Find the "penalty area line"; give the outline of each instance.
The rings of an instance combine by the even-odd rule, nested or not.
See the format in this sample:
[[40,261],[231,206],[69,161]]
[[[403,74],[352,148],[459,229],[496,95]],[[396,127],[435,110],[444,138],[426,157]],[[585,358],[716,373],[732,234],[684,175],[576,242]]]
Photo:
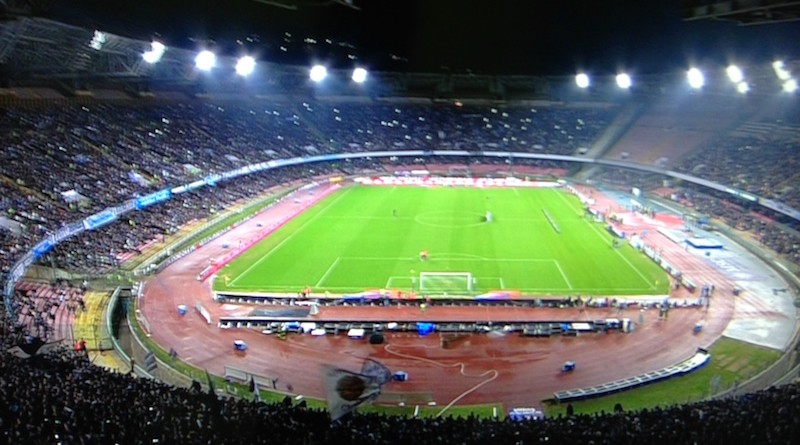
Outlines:
[[561,266],[559,261],[554,259],[553,262],[554,262],[562,277],[565,282],[570,290],[574,290],[574,289],[570,281]]
[[338,264],[341,259],[341,257],[337,257],[332,263],[323,275],[315,285],[316,288],[321,287],[322,283],[325,281],[335,268]]

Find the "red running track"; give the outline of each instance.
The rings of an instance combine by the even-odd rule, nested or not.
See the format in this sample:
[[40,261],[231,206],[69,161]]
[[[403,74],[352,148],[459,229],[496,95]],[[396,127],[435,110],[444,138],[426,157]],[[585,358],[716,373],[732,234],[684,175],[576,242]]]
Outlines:
[[[642,311],[631,309],[621,315],[616,308],[580,309],[489,307],[429,307],[424,314],[414,307],[320,307],[320,316],[326,318],[361,316],[365,319],[391,320],[396,319],[423,320],[436,317],[491,319],[512,319],[520,317],[529,320],[629,318],[636,324],[634,333],[583,334],[576,337],[529,338],[518,335],[492,336],[481,334],[468,335],[444,350],[437,333],[424,337],[407,333],[387,333],[384,345],[370,345],[366,339],[355,340],[342,336],[289,335],[285,340],[244,329],[222,330],[214,322],[210,325],[194,310],[183,316],[178,315],[177,306],[202,303],[214,319],[244,310],[242,305],[220,304],[213,302],[210,281],[197,282],[197,274],[209,264],[209,259],[224,256],[223,240],[232,245],[258,231],[258,221],[266,225],[299,204],[287,199],[178,261],[147,281],[139,307],[151,326],[153,339],[167,349],[173,348],[184,361],[221,376],[225,365],[275,379],[277,391],[317,398],[324,398],[321,369],[324,364],[357,371],[366,357],[378,360],[394,371],[401,370],[408,372],[409,381],[388,383],[384,389],[386,402],[405,401],[409,404],[433,401],[439,406],[458,404],[502,403],[506,408],[538,406],[557,391],[596,385],[670,366],[690,357],[698,347],[708,347],[719,337],[733,316],[732,284],[727,278],[683,252],[681,248],[653,230],[649,230],[648,243],[663,248],[662,257],[688,275],[696,284],[715,283],[717,296],[709,308],[684,308],[671,310],[668,320],[659,320],[657,309]],[[560,373],[560,365],[567,360],[576,361],[577,371],[570,373]],[[245,340],[249,347],[245,354],[235,351],[231,344],[237,339]],[[595,191],[592,196],[602,205],[613,205]],[[692,329],[698,321],[704,324],[702,332],[695,334]],[[683,300],[682,290],[671,297]],[[666,217],[660,224],[677,222]]]

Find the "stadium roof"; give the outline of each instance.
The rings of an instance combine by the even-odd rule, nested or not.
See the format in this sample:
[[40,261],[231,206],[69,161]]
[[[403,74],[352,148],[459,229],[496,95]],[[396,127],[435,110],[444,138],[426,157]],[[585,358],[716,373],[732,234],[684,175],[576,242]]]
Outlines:
[[231,56],[247,52],[264,61],[304,65],[319,61],[341,69],[356,64],[383,71],[442,72],[490,74],[569,75],[580,69],[608,74],[624,68],[639,73],[660,73],[684,69],[691,63],[728,64],[733,58],[739,63],[767,62],[775,58],[800,59],[800,22],[745,27],[709,20],[684,21],[681,2],[676,0],[660,2],[631,0],[609,2],[566,0],[270,0],[122,0],[110,3],[104,0],[3,0],[0,9],[7,17],[19,9],[62,22],[139,39],[160,38],[166,45],[195,50],[206,46]]

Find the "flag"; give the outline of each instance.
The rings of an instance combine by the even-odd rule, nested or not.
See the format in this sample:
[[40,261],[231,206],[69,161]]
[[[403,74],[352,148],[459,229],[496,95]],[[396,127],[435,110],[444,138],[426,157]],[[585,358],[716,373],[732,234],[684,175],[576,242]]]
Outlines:
[[217,396],[216,395],[216,393],[214,385],[211,377],[209,373],[206,368],[205,373],[207,378],[207,382],[209,387],[209,395]]
[[54,351],[58,351],[62,344],[61,341],[46,343],[37,336],[29,341],[17,345],[8,349],[7,352],[17,357],[26,359],[36,355],[44,355]]
[[391,373],[385,366],[374,360],[368,359],[362,367],[361,373],[354,372],[330,366],[323,367],[323,376],[328,408],[332,421],[336,421],[343,416],[353,411],[359,406],[373,401],[380,395],[382,385],[389,381],[391,377]]
[[261,402],[260,393],[260,389],[258,383],[255,381],[253,376],[251,376],[249,389],[253,394],[253,400],[257,402]]

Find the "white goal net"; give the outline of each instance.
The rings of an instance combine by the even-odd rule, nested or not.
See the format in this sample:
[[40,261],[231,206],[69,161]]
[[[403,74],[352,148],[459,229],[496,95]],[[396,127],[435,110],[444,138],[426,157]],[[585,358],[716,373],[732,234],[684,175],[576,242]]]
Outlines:
[[419,278],[419,290],[426,292],[440,292],[445,293],[470,292],[473,288],[473,278],[471,273],[467,272],[421,272]]

